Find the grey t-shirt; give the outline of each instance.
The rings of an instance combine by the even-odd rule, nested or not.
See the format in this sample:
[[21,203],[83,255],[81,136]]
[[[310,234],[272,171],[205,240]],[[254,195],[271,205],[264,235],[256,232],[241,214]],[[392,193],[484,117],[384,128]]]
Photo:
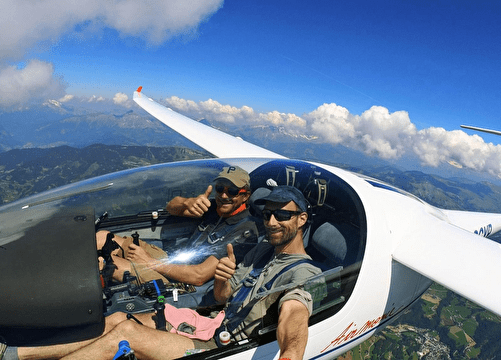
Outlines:
[[[270,289],[272,293],[258,300],[254,305],[249,313],[241,323],[233,332],[237,340],[247,338],[255,331],[260,324],[267,326],[278,322],[278,312],[283,302],[294,299],[303,303],[311,316],[313,303],[311,294],[304,290],[301,285],[309,278],[321,273],[320,269],[309,263],[303,263],[289,269],[275,279]],[[257,296],[260,288],[267,283],[285,267],[300,260],[311,259],[307,254],[279,254],[275,256],[272,251],[274,247],[264,240],[246,255],[243,262],[239,264],[233,277],[229,280],[233,295],[231,299],[235,297],[242,286],[243,282],[258,263],[262,257],[267,256],[269,260],[257,279],[255,284],[247,296],[243,301],[240,308],[244,307]],[[287,290],[274,292],[272,290],[288,284]]]

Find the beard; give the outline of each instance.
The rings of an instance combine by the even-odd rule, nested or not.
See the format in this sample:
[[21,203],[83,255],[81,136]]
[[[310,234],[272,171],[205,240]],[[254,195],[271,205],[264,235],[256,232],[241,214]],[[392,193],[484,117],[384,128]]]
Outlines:
[[216,196],[216,203],[218,208],[220,212],[226,215],[231,214],[237,207],[234,203],[233,199],[224,199],[218,196]]
[[298,230],[297,228],[292,228],[294,229],[283,227],[284,226],[274,227],[275,228],[266,227],[266,237],[271,245],[277,247],[286,245],[292,241],[296,237]]

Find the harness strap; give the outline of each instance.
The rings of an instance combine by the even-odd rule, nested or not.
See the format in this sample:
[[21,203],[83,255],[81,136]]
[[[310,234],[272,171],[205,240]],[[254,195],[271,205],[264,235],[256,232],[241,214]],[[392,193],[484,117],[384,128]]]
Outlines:
[[241,282],[242,286],[234,297],[225,311],[226,315],[226,319],[230,319],[237,313],[241,303],[245,300],[252,288],[256,280],[259,276],[270,259],[273,256],[274,248],[270,246],[270,249],[264,253],[258,261],[254,266],[250,273]]
[[[253,287],[244,285],[233,299],[226,312],[226,319],[228,319],[225,325],[227,329],[231,334],[248,315],[254,306],[260,299],[260,297],[253,298],[249,303],[239,310],[238,309],[240,305],[246,298]],[[303,259],[290,264],[283,268],[270,280],[257,291],[261,293],[272,288],[273,284],[276,280],[279,277],[292,268],[304,263],[308,263],[313,265],[313,261],[309,259]],[[261,267],[260,272],[263,271]]]
[[[221,216],[215,226],[211,224],[206,225],[203,221],[198,227],[200,232],[195,238],[192,243],[193,248],[202,244],[206,241],[212,245],[220,241],[224,240],[224,238],[232,232],[236,231],[244,224],[249,220],[248,216],[243,218],[235,224],[224,226],[216,230],[216,229],[221,222],[224,221]],[[206,236],[203,235],[206,234]]]

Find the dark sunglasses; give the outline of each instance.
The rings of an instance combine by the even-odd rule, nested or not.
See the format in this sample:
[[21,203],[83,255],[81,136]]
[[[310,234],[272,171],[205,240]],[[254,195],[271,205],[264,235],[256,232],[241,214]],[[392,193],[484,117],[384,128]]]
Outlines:
[[240,194],[246,193],[246,190],[242,188],[223,186],[225,185],[216,185],[215,188],[216,192],[222,194],[220,193],[226,192],[229,196],[234,197]]
[[278,209],[279,210],[274,210],[264,209],[262,212],[263,216],[266,221],[270,220],[272,215],[274,216],[277,221],[287,221],[291,219],[293,215],[298,215],[302,213],[302,211],[293,211]]

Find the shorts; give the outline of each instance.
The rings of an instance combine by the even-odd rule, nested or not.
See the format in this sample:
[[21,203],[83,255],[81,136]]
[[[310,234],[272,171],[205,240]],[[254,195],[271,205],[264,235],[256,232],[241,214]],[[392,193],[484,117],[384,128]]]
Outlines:
[[218,348],[218,347],[215,340],[213,339],[207,340],[209,341],[204,341],[196,339],[192,339],[193,343],[194,343],[195,349],[203,349],[210,350]]
[[[131,261],[132,275],[137,277],[140,282],[147,282],[158,279],[162,280],[166,284],[170,283],[168,279],[153,269],[147,264],[140,264],[132,262]],[[156,259],[167,259],[168,257],[167,253],[160,248],[154,245],[148,243],[142,240],[139,240],[139,246],[147,252],[151,256]],[[133,242],[133,237],[125,237],[122,247],[123,251],[123,258],[127,257],[129,245]]]

